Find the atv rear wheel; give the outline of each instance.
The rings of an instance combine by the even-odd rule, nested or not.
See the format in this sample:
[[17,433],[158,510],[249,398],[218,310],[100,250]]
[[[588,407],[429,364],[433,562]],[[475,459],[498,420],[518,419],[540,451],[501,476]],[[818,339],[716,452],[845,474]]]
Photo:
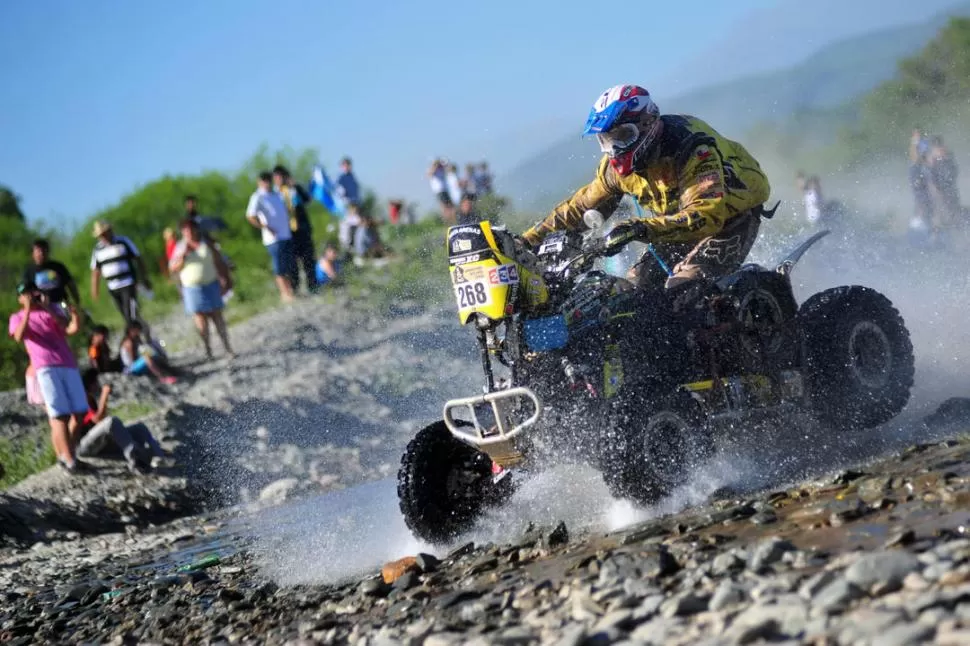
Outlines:
[[828,426],[845,429],[872,428],[888,421],[897,415],[908,402],[914,376],[914,355],[909,333],[900,314],[886,297],[869,287],[848,286],[826,290],[809,298],[800,308],[798,316],[803,343],[805,375],[810,407],[815,417]]
[[432,543],[444,543],[472,527],[492,492],[491,461],[487,455],[478,451],[454,438],[442,420],[423,428],[407,445],[398,474],[398,488],[399,506],[407,525],[417,538]]
[[604,479],[611,493],[617,497],[630,499],[642,505],[653,504],[671,493],[676,487],[685,483],[689,470],[713,454],[713,441],[700,406],[688,393],[679,392],[654,406],[647,406],[641,409],[631,408],[615,425],[620,438],[615,455],[606,456],[603,472]]

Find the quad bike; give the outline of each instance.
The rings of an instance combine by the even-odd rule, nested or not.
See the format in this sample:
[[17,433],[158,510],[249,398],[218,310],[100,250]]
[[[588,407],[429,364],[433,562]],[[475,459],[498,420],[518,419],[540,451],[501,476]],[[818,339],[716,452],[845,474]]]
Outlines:
[[601,470],[611,493],[646,505],[656,501],[685,480],[688,469],[711,454],[717,428],[752,416],[782,413],[794,406],[806,411],[829,428],[849,430],[876,427],[897,415],[908,401],[914,373],[913,349],[903,319],[884,295],[864,286],[846,286],[823,290],[798,306],[789,276],[796,262],[827,230],[812,236],[773,269],[750,263],[715,282],[704,283],[703,292],[679,312],[671,292],[641,288],[593,267],[596,260],[610,254],[601,232],[603,216],[593,211],[586,213],[587,235],[558,233],[548,236],[534,254],[509,232],[488,222],[450,227],[447,236],[450,270],[461,325],[472,324],[477,335],[485,380],[483,393],[446,402],[442,419],[420,430],[407,446],[398,475],[399,502],[406,524],[418,538],[435,543],[445,542],[468,529],[487,506],[500,504],[512,494],[512,472],[533,470],[553,455],[579,456]]

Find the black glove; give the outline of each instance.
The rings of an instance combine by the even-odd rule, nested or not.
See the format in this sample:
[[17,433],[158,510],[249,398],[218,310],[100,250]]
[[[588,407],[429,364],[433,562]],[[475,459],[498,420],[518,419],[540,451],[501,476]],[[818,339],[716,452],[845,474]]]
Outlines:
[[621,252],[630,242],[646,240],[649,234],[649,230],[646,224],[642,220],[636,219],[632,219],[620,223],[611,230],[609,234],[605,237],[605,256],[614,256]]

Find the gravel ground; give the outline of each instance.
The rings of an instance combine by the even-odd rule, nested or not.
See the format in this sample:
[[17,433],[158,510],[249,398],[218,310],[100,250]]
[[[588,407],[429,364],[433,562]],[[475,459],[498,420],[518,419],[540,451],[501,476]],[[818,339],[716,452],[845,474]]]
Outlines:
[[[822,644],[970,644],[970,441],[958,434],[970,425],[966,401],[952,401],[908,435],[933,441],[903,449],[904,438],[886,456],[821,476],[733,493],[723,489],[686,510],[655,516],[612,532],[569,521],[509,530],[495,543],[457,545],[445,553],[423,554],[333,582],[286,584],[265,567],[266,547],[255,543],[245,524],[269,505],[350,487],[393,475],[404,442],[438,412],[442,399],[477,388],[477,361],[467,333],[454,325],[453,313],[405,305],[389,320],[343,300],[334,305],[309,300],[265,314],[232,329],[240,359],[192,365],[194,377],[170,390],[141,380],[119,387],[119,399],[157,405],[148,422],[175,456],[176,465],[146,477],[129,476],[115,461],[98,461],[98,473],[71,478],[54,470],[35,475],[0,496],[0,644],[54,643],[485,644],[745,644],[759,641]],[[32,412],[5,405],[1,432],[22,434]],[[307,544],[306,566],[328,557]]]

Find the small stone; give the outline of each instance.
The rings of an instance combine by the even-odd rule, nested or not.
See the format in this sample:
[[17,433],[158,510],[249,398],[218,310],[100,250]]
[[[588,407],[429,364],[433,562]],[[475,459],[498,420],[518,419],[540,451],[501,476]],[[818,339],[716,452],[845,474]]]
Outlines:
[[412,588],[418,584],[418,574],[416,570],[409,570],[405,572],[395,580],[392,585],[392,589],[394,590],[403,592]]
[[834,572],[826,570],[813,575],[802,584],[799,589],[799,595],[806,600],[811,600],[816,594],[835,580],[837,575]]
[[889,548],[901,546],[907,546],[911,544],[917,539],[914,531],[910,529],[905,529],[894,534],[885,542],[884,547]]
[[839,634],[839,642],[845,644],[852,644],[873,639],[873,636],[880,635],[893,625],[905,619],[902,614],[890,611],[871,609],[862,609],[845,616],[842,622]]
[[469,542],[456,548],[447,554],[446,560],[456,560],[473,552],[475,548],[475,542]]
[[910,553],[902,551],[881,551],[864,554],[845,571],[845,579],[867,592],[877,583],[901,585],[904,578],[911,572],[918,571],[922,565],[918,559]]
[[970,643],[970,627],[958,629],[945,632],[939,631],[936,636],[935,641],[936,646],[965,646]]
[[441,562],[436,556],[424,553],[419,553],[416,558],[416,564],[422,573],[431,573],[437,570]]
[[568,543],[569,539],[569,534],[565,522],[560,521],[555,528],[544,539],[544,545],[548,548],[554,548]]
[[739,570],[743,569],[745,564],[734,552],[723,552],[714,558],[711,565],[711,573],[716,576],[723,576]]
[[750,517],[750,522],[756,525],[762,526],[774,523],[778,521],[777,515],[775,513],[768,511],[757,513]]
[[744,587],[729,580],[724,580],[719,585],[715,591],[709,603],[709,609],[713,611],[719,611],[731,606],[745,603],[748,599],[748,594]]
[[820,613],[833,614],[841,612],[854,600],[858,599],[864,594],[857,586],[842,578],[837,578],[819,591],[812,599],[813,608],[817,609]]
[[381,574],[383,579],[386,584],[392,584],[405,573],[419,570],[419,566],[415,557],[404,557],[404,558],[385,564],[382,569]]
[[775,537],[771,537],[759,543],[755,548],[748,563],[749,569],[754,572],[760,572],[765,568],[781,560],[785,553],[796,549],[794,545],[788,541]]
[[663,606],[662,615],[666,618],[670,618],[680,616],[689,616],[707,610],[710,597],[706,595],[699,595],[692,593],[683,593],[674,597]]
[[908,646],[922,642],[931,638],[935,631],[935,627],[917,622],[895,624],[887,630],[878,635],[878,642],[879,646]]
[[391,588],[386,584],[382,578],[375,577],[365,580],[360,586],[360,593],[365,596],[374,597],[383,597],[387,595]]
[[956,586],[970,581],[970,566],[965,565],[949,571],[941,575],[938,580],[939,585],[944,586]]

